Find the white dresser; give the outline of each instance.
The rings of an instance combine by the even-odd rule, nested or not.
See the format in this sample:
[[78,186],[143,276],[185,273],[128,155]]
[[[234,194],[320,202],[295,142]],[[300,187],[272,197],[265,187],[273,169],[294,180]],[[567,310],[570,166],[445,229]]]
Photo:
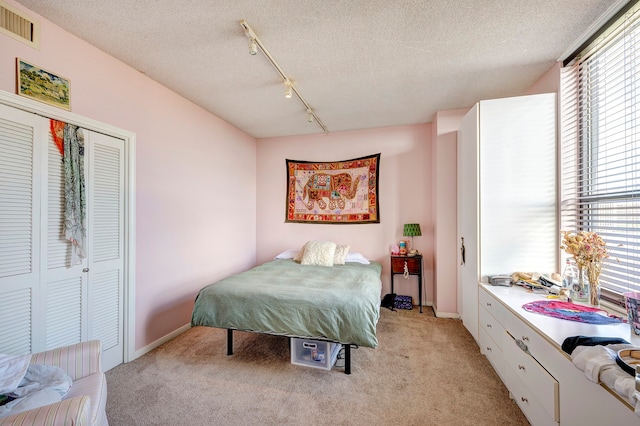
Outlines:
[[521,305],[542,298],[517,287],[497,287],[480,283],[479,292],[479,343],[481,352],[486,356],[508,389],[512,397],[533,425],[589,425],[594,424],[640,425],[640,416],[635,415],[631,406],[611,390],[588,380],[582,371],[575,367],[569,355],[562,351],[561,344],[569,336],[620,337],[640,347],[640,337],[632,333],[627,324],[595,325],[553,318],[525,311]]

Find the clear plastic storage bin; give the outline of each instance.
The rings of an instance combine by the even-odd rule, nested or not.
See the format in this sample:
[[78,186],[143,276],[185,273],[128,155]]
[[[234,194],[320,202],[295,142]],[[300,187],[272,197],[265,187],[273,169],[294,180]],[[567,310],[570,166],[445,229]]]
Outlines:
[[291,363],[293,364],[305,366],[327,370],[331,370],[336,361],[339,352],[342,346],[341,344],[324,341],[296,338],[291,338]]

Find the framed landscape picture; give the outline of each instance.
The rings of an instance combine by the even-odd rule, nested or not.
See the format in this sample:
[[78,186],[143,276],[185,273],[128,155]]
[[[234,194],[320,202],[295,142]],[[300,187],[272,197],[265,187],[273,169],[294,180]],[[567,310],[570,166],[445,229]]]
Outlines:
[[29,63],[17,57],[17,94],[68,110],[71,110],[70,99],[70,83],[68,79],[37,66]]

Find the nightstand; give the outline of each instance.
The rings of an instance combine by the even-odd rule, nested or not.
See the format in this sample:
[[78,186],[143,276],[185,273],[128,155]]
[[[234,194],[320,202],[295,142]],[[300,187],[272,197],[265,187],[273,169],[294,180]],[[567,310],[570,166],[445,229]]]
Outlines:
[[423,259],[422,255],[409,256],[395,255],[391,255],[391,293],[394,293],[394,276],[398,274],[404,275],[405,273],[408,275],[414,275],[418,276],[420,314],[422,311],[422,281]]

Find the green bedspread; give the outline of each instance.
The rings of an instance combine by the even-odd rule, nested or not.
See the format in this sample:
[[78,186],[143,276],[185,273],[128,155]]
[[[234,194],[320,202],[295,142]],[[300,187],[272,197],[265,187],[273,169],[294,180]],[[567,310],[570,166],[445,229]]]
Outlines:
[[323,266],[301,265],[292,260],[274,260],[244,272],[236,274],[203,288],[196,298],[192,316],[192,326],[207,326],[313,339],[320,339],[375,348],[377,344],[376,327],[380,314],[381,276],[382,265],[376,261],[370,264],[350,263],[331,267]]

